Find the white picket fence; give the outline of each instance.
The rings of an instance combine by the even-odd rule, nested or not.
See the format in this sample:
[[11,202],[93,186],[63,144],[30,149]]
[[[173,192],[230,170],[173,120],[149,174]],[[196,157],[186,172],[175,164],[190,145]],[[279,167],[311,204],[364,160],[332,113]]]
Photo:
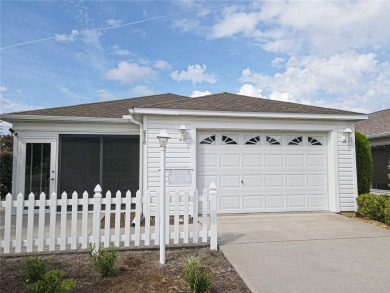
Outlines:
[[[160,199],[159,193],[152,193],[147,191],[142,195],[140,191],[136,192],[136,197],[132,197],[129,190],[124,198],[118,190],[114,198],[109,191],[103,198],[98,184],[93,198],[89,198],[88,193],[84,192],[81,199],[75,191],[69,199],[66,193],[62,194],[60,200],[54,192],[48,200],[43,192],[37,200],[34,194],[30,194],[26,201],[21,193],[16,200],[12,200],[12,195],[8,194],[5,201],[1,201],[0,207],[6,210],[1,214],[4,231],[0,244],[0,254],[17,253],[27,253],[47,251],[72,251],[80,249],[88,249],[90,244],[95,244],[97,248],[102,247],[109,247],[112,243],[119,248],[126,248],[159,245]],[[166,214],[166,244],[181,244],[205,242],[210,241],[210,249],[217,249],[217,192],[213,183],[208,190],[204,190],[200,195],[196,190],[192,193],[180,190],[167,192],[165,199]],[[93,210],[89,210],[88,206],[92,206]],[[110,221],[114,216],[114,224]],[[112,204],[115,208],[111,209]]]

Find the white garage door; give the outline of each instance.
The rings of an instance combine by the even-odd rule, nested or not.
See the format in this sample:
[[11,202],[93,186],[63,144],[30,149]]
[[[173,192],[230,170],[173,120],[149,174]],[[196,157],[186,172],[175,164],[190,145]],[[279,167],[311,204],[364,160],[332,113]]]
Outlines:
[[220,213],[245,212],[299,211],[328,210],[326,156],[326,138],[324,134],[309,133],[264,133],[202,132],[198,134],[197,147],[197,186],[199,191],[210,186],[210,182],[215,182],[219,193],[219,199],[218,208]]

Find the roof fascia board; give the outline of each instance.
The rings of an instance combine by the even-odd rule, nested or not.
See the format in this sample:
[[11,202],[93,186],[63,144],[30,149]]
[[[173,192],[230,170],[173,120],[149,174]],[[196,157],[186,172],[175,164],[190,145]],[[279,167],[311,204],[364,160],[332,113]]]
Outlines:
[[133,108],[137,114],[167,115],[180,116],[186,115],[193,116],[202,116],[235,117],[269,118],[294,119],[305,119],[336,120],[364,120],[368,119],[368,114],[315,114],[293,113],[274,113],[266,112],[262,113],[256,112],[243,112],[221,111],[214,111],[192,110],[175,110],[169,109],[147,108]]
[[68,116],[55,116],[33,115],[11,115],[3,114],[5,115],[0,115],[0,119],[8,122],[21,121],[53,121],[70,122],[90,122],[111,123],[129,123],[122,118],[108,118],[90,117]]

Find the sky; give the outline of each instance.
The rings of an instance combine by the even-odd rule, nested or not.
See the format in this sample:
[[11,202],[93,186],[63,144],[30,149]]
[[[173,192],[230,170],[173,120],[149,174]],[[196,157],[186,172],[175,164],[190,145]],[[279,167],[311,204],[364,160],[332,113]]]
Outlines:
[[189,0],[177,1],[1,1],[0,72],[0,113],[28,110],[128,98],[169,92],[194,97],[212,93],[229,92],[265,98],[368,113],[390,108],[390,1],[193,1]]

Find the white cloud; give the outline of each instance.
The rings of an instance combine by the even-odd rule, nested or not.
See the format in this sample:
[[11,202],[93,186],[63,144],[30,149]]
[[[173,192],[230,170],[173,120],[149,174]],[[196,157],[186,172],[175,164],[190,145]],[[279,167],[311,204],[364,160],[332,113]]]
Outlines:
[[210,95],[212,94],[211,92],[207,90],[205,91],[200,91],[197,90],[193,91],[191,95],[189,96],[193,98],[198,97]]
[[132,94],[136,96],[142,96],[153,95],[154,93],[153,89],[145,85],[138,85],[131,89]]
[[97,95],[100,101],[107,101],[120,99],[105,89],[101,89],[103,90],[97,90]]
[[212,34],[214,38],[242,36],[252,39],[261,45],[264,50],[274,52],[290,53],[305,51],[327,55],[359,49],[369,46],[377,49],[390,44],[390,31],[387,25],[390,12],[390,5],[388,1],[368,1],[364,0],[350,1],[291,1],[264,1],[258,5],[250,4],[245,7],[231,6],[224,9],[219,20],[212,26]]
[[172,72],[171,75],[172,79],[179,82],[184,81],[191,81],[193,85],[197,84],[198,83],[207,82],[211,84],[215,84],[217,80],[213,74],[209,74],[204,72],[208,69],[206,65],[200,65],[196,64],[194,65],[188,65],[187,70],[185,71],[180,71],[182,72],[176,71]]
[[251,84],[245,84],[241,86],[239,91],[238,94],[247,96],[258,97],[262,97],[261,92],[262,91],[257,89]]
[[199,21],[198,20],[183,18],[184,19],[175,20],[172,22],[172,26],[174,29],[178,29],[184,32],[187,32],[195,30],[199,25]]
[[251,12],[250,13],[240,12],[237,11],[238,6],[230,6],[232,7],[225,8],[223,12],[223,19],[219,22],[214,25],[212,29],[212,34],[214,38],[229,37],[239,33],[241,33],[246,36],[251,36],[256,28],[259,20],[259,13]]
[[263,95],[271,99],[320,105],[346,109],[372,110],[390,108],[390,62],[379,63],[375,54],[344,53],[325,58],[315,56],[297,57],[290,57],[286,63],[284,70],[273,75],[268,75],[255,72],[248,68],[243,70],[240,81],[245,83],[239,91],[244,90],[255,93],[251,87],[246,84],[250,83]]
[[172,67],[167,61],[163,60],[156,60],[153,65],[156,69],[163,70],[170,70]]
[[95,48],[100,49],[101,49],[100,40],[100,39],[103,34],[103,32],[96,30],[86,30],[82,31],[82,41],[87,44]]
[[286,58],[280,57],[276,57],[271,61],[271,65],[277,67],[281,65],[281,64],[286,62],[287,60]]
[[116,49],[114,52],[115,55],[122,56],[126,56],[131,55],[131,52],[125,49]]
[[121,25],[123,23],[122,20],[110,19],[109,18],[106,22],[109,26],[113,27],[117,27]]
[[79,31],[77,30],[72,30],[70,34],[55,34],[54,39],[55,41],[62,42],[74,42],[79,35]]
[[123,61],[118,64],[117,68],[114,68],[108,71],[105,75],[107,79],[119,81],[123,83],[132,84],[138,81],[148,81],[155,78],[156,73],[152,68],[145,66],[141,66],[137,63],[130,63]]

